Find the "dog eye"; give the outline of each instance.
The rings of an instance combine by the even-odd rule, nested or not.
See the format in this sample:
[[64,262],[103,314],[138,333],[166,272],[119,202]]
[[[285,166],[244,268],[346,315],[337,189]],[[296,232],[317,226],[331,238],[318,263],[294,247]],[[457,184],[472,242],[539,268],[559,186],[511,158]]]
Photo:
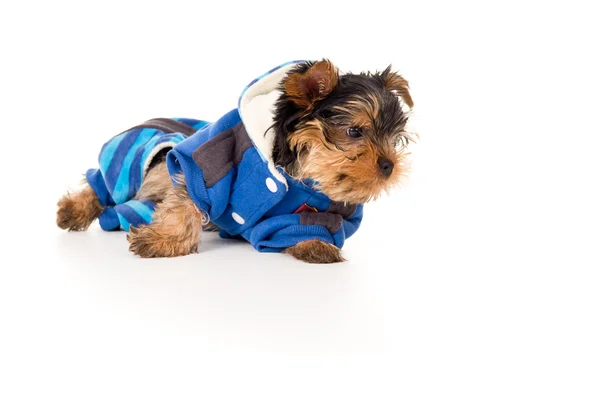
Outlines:
[[352,138],[360,138],[362,135],[362,129],[359,127],[349,127],[347,131],[347,135]]

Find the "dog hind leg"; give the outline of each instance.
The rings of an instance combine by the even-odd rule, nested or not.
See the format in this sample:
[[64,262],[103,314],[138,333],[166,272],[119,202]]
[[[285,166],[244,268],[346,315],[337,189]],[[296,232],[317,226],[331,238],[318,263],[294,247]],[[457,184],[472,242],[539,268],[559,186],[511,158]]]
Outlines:
[[[181,256],[197,252],[202,228],[202,214],[189,195],[186,188],[183,176],[177,176],[178,185],[169,187],[163,200],[158,202],[151,223],[137,227],[131,227],[127,238],[130,244],[130,251],[142,257],[170,257]],[[151,191],[156,193],[156,189]]]
[[103,208],[96,194],[90,185],[85,181],[82,188],[78,191],[66,194],[58,201],[58,209],[56,217],[57,224],[60,228],[71,231],[86,231],[91,224],[101,213]]

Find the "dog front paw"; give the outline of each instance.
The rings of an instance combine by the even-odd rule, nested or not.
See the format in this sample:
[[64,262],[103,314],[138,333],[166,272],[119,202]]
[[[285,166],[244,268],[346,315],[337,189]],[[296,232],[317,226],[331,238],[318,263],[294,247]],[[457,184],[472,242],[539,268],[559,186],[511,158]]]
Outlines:
[[198,241],[194,241],[190,239],[181,240],[179,236],[174,236],[163,234],[151,224],[138,227],[140,228],[131,227],[127,238],[130,244],[129,250],[135,254],[143,258],[164,257],[174,257],[197,253],[198,249]]
[[300,260],[310,263],[333,263],[345,261],[345,260],[342,256],[339,248],[329,243],[318,240],[307,240],[299,243],[285,250],[285,252]]

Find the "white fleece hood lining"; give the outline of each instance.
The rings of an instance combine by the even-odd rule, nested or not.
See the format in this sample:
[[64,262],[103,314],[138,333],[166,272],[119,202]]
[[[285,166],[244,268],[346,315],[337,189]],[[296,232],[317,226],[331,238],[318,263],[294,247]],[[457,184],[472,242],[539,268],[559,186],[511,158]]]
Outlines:
[[274,71],[262,77],[248,88],[242,95],[239,105],[239,113],[248,134],[261,156],[268,164],[269,169],[273,176],[286,185],[287,189],[287,182],[285,178],[276,168],[272,158],[272,151],[274,143],[274,132],[271,128],[273,122],[275,102],[281,94],[279,88],[282,80],[290,69],[298,64],[294,62],[285,65]]

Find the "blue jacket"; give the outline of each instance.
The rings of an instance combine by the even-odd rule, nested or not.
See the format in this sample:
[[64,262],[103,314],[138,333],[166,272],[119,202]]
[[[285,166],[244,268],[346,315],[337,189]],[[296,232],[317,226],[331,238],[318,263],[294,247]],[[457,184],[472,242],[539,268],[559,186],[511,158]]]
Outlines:
[[141,203],[132,199],[141,183],[154,154],[166,149],[169,174],[173,177],[180,172],[184,174],[189,195],[208,220],[220,227],[220,237],[248,240],[258,251],[280,251],[304,240],[317,239],[342,247],[346,239],[356,232],[363,215],[363,205],[348,205],[332,201],[309,182],[294,180],[270,159],[273,136],[269,128],[272,123],[272,107],[279,94],[279,83],[286,73],[298,60],[277,67],[251,82],[243,91],[237,107],[213,123],[192,119],[157,119],[127,131],[115,137],[104,146],[99,158],[100,168],[87,171],[88,181],[106,208],[100,218],[101,227],[106,230],[129,229],[130,225],[137,225],[150,222],[154,204],[150,202]]

